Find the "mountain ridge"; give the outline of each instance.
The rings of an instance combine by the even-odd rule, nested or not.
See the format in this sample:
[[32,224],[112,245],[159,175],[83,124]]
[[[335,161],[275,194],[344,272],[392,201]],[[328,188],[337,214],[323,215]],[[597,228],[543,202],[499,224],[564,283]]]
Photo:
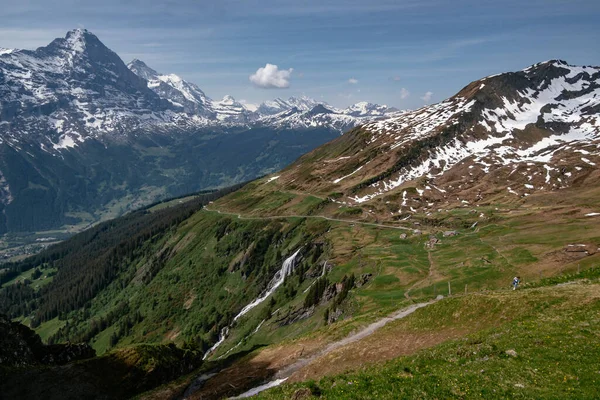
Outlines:
[[439,103],[378,121],[367,123],[304,156],[280,173],[276,184],[289,189],[323,196],[336,192],[344,193],[341,198],[337,197],[333,202],[342,205],[378,204],[379,200],[399,193],[403,200],[398,208],[387,210],[385,214],[404,215],[418,209],[431,211],[456,201],[468,204],[489,201],[501,191],[521,199],[537,192],[550,191],[597,180],[597,165],[600,160],[600,68],[571,66],[561,60],[536,64],[521,71],[496,75],[472,82],[452,97]]
[[[330,126],[341,132],[353,127],[370,119],[376,119],[400,112],[396,108],[365,102],[360,102],[343,109],[333,107],[324,102],[320,102],[306,96],[298,97],[293,96],[286,100],[278,98],[260,103],[255,109],[238,102],[230,95],[225,95],[223,99],[219,101],[210,99],[195,85],[174,74],[159,74],[139,59],[135,59],[126,65],[141,77],[149,81],[149,87],[161,97],[169,101],[176,106],[183,106],[185,112],[199,115],[208,119],[203,122],[209,125],[214,123],[243,124],[265,126],[287,127],[293,129],[306,128],[314,126]],[[319,106],[326,108],[331,115],[325,118],[312,119],[315,113],[307,113]],[[189,101],[201,107],[185,107]],[[285,118],[289,118],[285,121],[277,122]],[[291,114],[295,114],[294,118],[290,119]],[[200,93],[197,97],[193,92]]]
[[[251,111],[228,95],[222,101],[215,101],[207,97],[199,87],[173,74],[160,74],[138,59],[126,65],[92,33],[84,29],[75,29],[67,33],[65,37],[56,39],[49,44],[34,51],[24,50],[3,51],[0,57],[0,69],[5,83],[1,86],[0,117],[4,123],[0,125],[0,134],[18,139],[17,130],[55,132],[50,140],[40,136],[45,151],[54,151],[76,146],[87,138],[129,132],[136,130],[147,131],[187,130],[208,127],[267,125],[272,119],[261,119],[296,107],[305,111],[319,103],[309,98],[299,99],[293,97],[286,101],[279,99],[270,103],[271,107],[265,115],[260,114],[260,109],[266,109],[270,106],[265,102],[255,111]],[[365,114],[348,118],[354,126],[364,121]],[[311,127],[311,121],[302,121],[299,127]],[[327,126],[327,121],[320,121],[318,125]],[[339,114],[345,114],[345,110],[335,111]],[[280,109],[272,108],[276,102]]]

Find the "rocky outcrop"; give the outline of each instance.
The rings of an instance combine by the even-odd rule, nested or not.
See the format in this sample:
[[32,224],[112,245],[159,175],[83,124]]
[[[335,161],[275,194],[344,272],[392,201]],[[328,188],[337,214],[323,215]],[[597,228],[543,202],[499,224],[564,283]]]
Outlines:
[[63,365],[69,362],[78,360],[91,358],[95,356],[95,351],[88,344],[64,344],[44,345],[38,335],[32,330],[26,326],[20,323],[10,321],[7,317],[0,315],[0,367],[8,368],[11,367],[24,367],[38,365],[42,364],[47,365]]

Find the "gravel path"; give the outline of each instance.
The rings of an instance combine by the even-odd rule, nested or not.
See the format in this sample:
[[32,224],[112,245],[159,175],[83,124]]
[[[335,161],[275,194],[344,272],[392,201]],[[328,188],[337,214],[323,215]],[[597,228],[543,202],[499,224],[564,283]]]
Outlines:
[[219,210],[216,210],[205,208],[202,209],[208,212],[215,212],[224,215],[228,215],[235,216],[239,219],[244,220],[272,220],[290,218],[305,218],[322,219],[330,221],[346,223],[358,224],[368,226],[373,226],[383,228],[400,230],[413,231],[413,229],[405,227],[388,225],[375,223],[364,222],[352,220],[337,219],[323,216],[311,215],[291,215],[271,216],[255,217],[243,216],[237,213],[224,212]]
[[277,386],[285,381],[295,373],[315,360],[328,354],[337,349],[360,340],[370,335],[390,322],[403,318],[411,314],[417,310],[432,304],[443,298],[439,295],[436,299],[428,302],[418,303],[398,311],[391,315],[381,319],[373,323],[353,334],[335,342],[331,343],[323,349],[305,358],[301,358],[292,364],[282,369],[276,373],[272,381],[258,387],[252,389],[240,395],[236,398],[243,398],[250,397],[264,390]]

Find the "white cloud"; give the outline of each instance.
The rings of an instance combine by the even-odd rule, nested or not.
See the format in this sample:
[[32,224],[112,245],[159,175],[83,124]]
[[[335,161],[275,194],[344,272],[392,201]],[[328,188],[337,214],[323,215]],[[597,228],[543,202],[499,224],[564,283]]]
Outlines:
[[262,88],[288,88],[290,85],[290,78],[293,71],[293,67],[287,70],[279,70],[277,65],[267,63],[264,67],[259,68],[256,72],[249,77],[249,80],[256,86]]
[[426,102],[429,102],[431,100],[433,93],[434,92],[429,91],[425,93],[423,97],[421,97],[422,100]]
[[359,81],[358,80],[354,78],[350,78],[349,80],[348,78],[348,83],[353,84],[357,84]]
[[405,88],[402,88],[400,92],[400,95],[401,99],[405,99],[409,97],[410,96],[410,92]]

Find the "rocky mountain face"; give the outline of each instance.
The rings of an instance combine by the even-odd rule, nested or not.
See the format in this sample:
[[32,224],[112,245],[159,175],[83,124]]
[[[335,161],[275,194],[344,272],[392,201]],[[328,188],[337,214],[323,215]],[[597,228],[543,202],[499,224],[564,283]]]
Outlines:
[[320,103],[315,100],[305,96],[300,98],[292,97],[287,100],[284,100],[280,98],[276,98],[275,100],[264,102],[258,106],[257,110],[260,115],[274,115],[295,108],[301,111],[307,111],[313,108],[319,104],[329,106],[325,103]]
[[19,141],[22,136],[36,136],[42,149],[50,151],[74,146],[88,137],[104,133],[124,133],[140,125],[144,121],[164,118],[172,107],[147,87],[147,82],[131,72],[116,54],[102,44],[96,36],[84,30],[75,30],[68,33],[64,39],[57,39],[48,45],[34,51],[18,50],[3,54],[0,59],[0,131],[3,141]]
[[210,101],[203,91],[195,85],[187,82],[183,80],[176,75],[162,75],[149,67],[142,61],[135,59],[126,66],[138,76],[147,81],[148,88],[152,90],[160,97],[167,100],[174,106],[186,113],[199,115],[209,118],[214,116]]
[[573,186],[597,184],[600,176],[600,68],[572,66],[563,61],[550,61],[534,65],[524,70],[487,77],[469,84],[456,95],[440,103],[364,125],[303,157],[282,174],[278,182],[296,190],[325,193],[337,193],[333,201],[345,205],[387,204],[386,215],[396,216],[417,211],[431,211],[452,203],[467,205],[491,201],[500,198],[510,201],[524,198],[535,193],[554,191]]
[[368,120],[373,116],[354,116],[305,98],[268,102],[255,109],[241,104],[230,96],[217,101],[209,98],[198,86],[172,74],[160,74],[139,60],[126,64],[94,35],[84,29],[76,29],[36,51],[0,49],[0,232],[29,232],[90,223],[105,215],[115,215],[156,199],[246,180],[280,169],[304,153],[338,136],[346,129]]

